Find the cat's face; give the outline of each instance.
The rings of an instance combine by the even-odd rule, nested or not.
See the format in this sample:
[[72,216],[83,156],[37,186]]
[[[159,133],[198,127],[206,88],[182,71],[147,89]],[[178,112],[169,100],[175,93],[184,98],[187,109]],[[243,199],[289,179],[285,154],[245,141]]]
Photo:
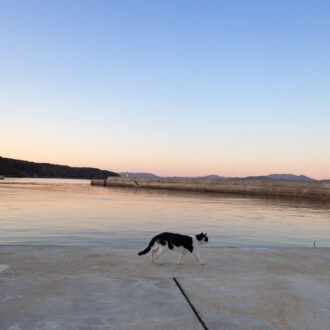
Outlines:
[[203,232],[197,235],[196,236],[196,237],[199,242],[199,244],[204,245],[208,243],[208,238],[207,233],[203,233]]

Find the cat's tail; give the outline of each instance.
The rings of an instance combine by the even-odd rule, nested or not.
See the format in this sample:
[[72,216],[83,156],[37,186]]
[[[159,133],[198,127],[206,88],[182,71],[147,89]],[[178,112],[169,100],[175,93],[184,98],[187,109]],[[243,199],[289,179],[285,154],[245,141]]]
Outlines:
[[150,251],[154,244],[156,240],[154,237],[150,242],[148,247],[142,251],[138,253],[139,256],[142,255],[146,254]]
[[151,248],[149,245],[146,249],[138,253],[139,257],[141,255],[147,254],[151,249]]

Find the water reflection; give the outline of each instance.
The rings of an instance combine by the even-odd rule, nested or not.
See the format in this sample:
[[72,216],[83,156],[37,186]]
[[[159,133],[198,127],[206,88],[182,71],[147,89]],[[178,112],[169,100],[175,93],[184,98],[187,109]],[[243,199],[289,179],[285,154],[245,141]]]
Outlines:
[[330,246],[330,201],[320,200],[271,197],[255,197],[227,194],[158,190],[147,190],[123,188],[107,188],[90,186],[87,180],[15,179],[13,184],[0,184],[0,244],[49,244],[119,246],[140,247],[153,235],[162,231],[172,231],[186,233],[208,232],[211,246],[311,246],[315,240],[318,246]]

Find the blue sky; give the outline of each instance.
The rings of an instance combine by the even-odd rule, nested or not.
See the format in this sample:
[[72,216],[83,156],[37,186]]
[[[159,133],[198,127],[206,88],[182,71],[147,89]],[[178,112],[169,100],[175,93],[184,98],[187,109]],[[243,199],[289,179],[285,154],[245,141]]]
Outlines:
[[213,174],[238,176],[278,173],[306,174],[316,178],[330,178],[330,1],[74,1],[0,1],[0,103],[2,127],[0,131],[0,156],[78,166],[93,166],[116,171],[147,171],[162,175],[199,175]]

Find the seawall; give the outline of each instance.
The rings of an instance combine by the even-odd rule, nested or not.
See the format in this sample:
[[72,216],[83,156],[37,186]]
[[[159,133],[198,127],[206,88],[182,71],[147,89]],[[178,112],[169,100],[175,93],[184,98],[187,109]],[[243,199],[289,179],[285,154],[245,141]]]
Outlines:
[[197,179],[162,178],[135,178],[109,177],[105,180],[92,180],[90,184],[111,187],[117,186],[122,187],[156,189],[184,190],[187,191],[212,192],[242,194],[272,196],[299,197],[326,199],[330,199],[330,182],[309,182],[295,181],[273,180],[251,180],[229,179],[219,180]]

